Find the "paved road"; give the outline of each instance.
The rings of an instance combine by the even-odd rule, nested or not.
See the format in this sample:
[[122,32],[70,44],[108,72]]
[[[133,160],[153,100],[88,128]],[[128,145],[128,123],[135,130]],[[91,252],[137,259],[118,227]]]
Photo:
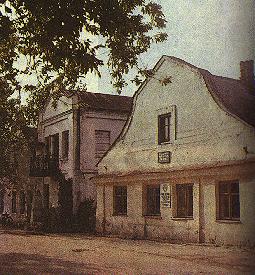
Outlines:
[[19,232],[8,232],[0,231],[0,275],[15,274],[55,274],[133,274],[196,274],[200,273],[209,274],[255,274],[255,250],[233,248],[193,245],[184,245],[163,243],[148,241],[140,241],[126,240],[115,238],[93,237],[81,235],[36,235],[26,234]]

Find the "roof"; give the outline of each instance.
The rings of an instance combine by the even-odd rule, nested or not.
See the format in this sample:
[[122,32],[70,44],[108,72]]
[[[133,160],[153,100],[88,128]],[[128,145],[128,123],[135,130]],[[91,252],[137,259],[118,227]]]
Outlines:
[[79,95],[80,101],[84,103],[83,107],[90,109],[104,110],[108,110],[122,112],[127,112],[129,113],[131,111],[133,98],[132,97],[116,95],[98,93],[82,92],[83,93],[79,93]]
[[218,76],[213,75],[207,71],[200,69],[207,86],[213,97],[218,104],[222,108],[229,113],[239,118],[249,124],[255,127],[255,90],[252,94],[246,86],[240,80],[234,79]]
[[[170,59],[188,66],[194,69],[199,71],[202,75],[209,91],[216,102],[222,109],[236,117],[237,117],[254,127],[255,127],[255,92],[254,90],[251,92],[248,87],[241,80],[218,76],[212,74],[208,71],[197,67],[185,61],[175,57],[169,56],[162,56],[163,61],[166,58]],[[158,66],[157,64],[155,68]]]

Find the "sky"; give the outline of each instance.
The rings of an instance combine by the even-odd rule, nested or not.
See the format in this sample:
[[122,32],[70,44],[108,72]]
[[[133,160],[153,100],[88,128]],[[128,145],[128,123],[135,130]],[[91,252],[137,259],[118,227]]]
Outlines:
[[[162,55],[168,55],[180,58],[198,67],[209,70],[212,74],[225,76],[233,78],[239,78],[240,73],[239,64],[241,60],[255,60],[255,0],[156,0],[152,0],[161,5],[167,21],[167,26],[164,31],[168,33],[168,39],[166,42],[154,45],[147,53],[141,56],[141,64],[149,68],[153,68]],[[102,77],[99,79],[92,75],[88,75],[86,81],[88,91],[92,92],[109,93],[116,94],[116,92],[110,83],[109,71],[105,67],[102,71]],[[132,96],[138,87],[130,83],[123,91],[122,94]],[[23,83],[27,81],[26,79],[21,79]]]
[[[255,59],[255,0],[157,0],[153,0],[161,5],[164,13],[168,22],[165,30],[169,36],[167,42],[155,45],[145,54],[141,58],[143,64],[151,68],[155,65],[162,55],[166,55],[175,56],[201,68],[209,70],[213,74],[225,76],[233,78],[239,78],[240,73],[239,64],[241,60],[246,60]],[[98,80],[88,76],[88,90],[91,91],[105,93],[116,93],[109,83],[109,78],[106,70],[104,69],[102,78]],[[133,95],[137,87],[130,85],[123,90],[123,95]]]

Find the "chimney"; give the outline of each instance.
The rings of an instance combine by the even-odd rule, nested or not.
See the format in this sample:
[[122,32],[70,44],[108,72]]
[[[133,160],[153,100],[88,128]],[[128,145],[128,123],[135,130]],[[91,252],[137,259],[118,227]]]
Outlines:
[[240,79],[242,82],[242,83],[246,85],[251,93],[255,95],[255,87],[254,70],[254,62],[253,60],[249,60],[247,61],[241,61],[240,64]]

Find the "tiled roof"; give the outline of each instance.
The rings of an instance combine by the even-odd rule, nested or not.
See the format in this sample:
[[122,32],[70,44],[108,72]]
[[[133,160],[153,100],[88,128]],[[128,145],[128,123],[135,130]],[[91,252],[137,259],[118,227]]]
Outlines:
[[207,86],[213,97],[218,104],[228,112],[233,115],[238,117],[247,123],[255,127],[255,91],[250,92],[246,86],[239,80],[218,76],[213,75],[207,71],[200,69],[199,70],[203,76]]
[[132,107],[132,97],[116,95],[97,93],[83,92],[79,94],[80,102],[82,102],[84,108],[100,110],[108,110],[122,112],[130,112]]

